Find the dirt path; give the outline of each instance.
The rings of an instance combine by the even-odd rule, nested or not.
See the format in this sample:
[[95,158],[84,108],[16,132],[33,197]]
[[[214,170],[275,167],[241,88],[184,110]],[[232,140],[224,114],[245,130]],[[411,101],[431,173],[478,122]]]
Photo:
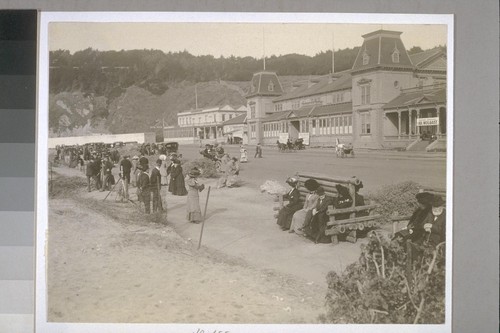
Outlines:
[[[142,215],[131,205],[112,201],[101,202],[106,192],[86,192],[83,188],[63,197],[50,199],[49,212],[48,281],[49,321],[66,322],[129,322],[174,323],[188,322],[213,323],[315,323],[318,315],[324,312],[324,288],[299,277],[261,268],[246,260],[240,260],[211,249],[209,240],[211,232],[207,232],[207,247],[198,252],[195,245],[181,237],[168,226],[140,219]],[[76,170],[61,168],[60,172],[72,176],[79,175]],[[172,208],[171,221],[182,208]],[[229,253],[235,249],[225,245]],[[207,221],[207,229],[212,226]],[[213,220],[218,215],[212,214]]]

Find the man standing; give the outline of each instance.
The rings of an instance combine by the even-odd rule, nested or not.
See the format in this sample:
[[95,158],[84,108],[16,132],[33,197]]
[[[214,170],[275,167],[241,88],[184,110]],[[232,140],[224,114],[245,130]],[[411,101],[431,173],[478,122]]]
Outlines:
[[124,198],[128,200],[129,198],[128,189],[130,182],[130,175],[132,167],[132,164],[129,159],[129,155],[125,155],[120,163],[120,173],[119,175],[121,179],[122,177],[123,184]]
[[159,159],[156,161],[156,165],[153,169],[151,173],[150,180],[150,189],[152,194],[153,208],[153,213],[157,212],[162,210],[162,205],[160,197],[161,180],[161,176],[160,169],[163,160]]
[[148,174],[146,173],[147,169],[148,168],[141,165],[139,165],[138,168],[140,171],[140,173],[138,177],[137,187],[137,191],[139,200],[143,202],[145,207],[145,213],[148,214],[150,213],[150,200],[151,196],[150,187],[150,180]]
[[113,168],[113,164],[109,161],[109,156],[106,156],[103,161],[102,164],[101,172],[103,176],[101,191],[111,190],[111,185],[113,185],[111,168],[112,169]]
[[[86,171],[87,182],[87,186],[88,192],[91,192],[91,181],[93,177],[94,179],[95,170],[95,166],[94,164],[95,162],[93,157],[91,157],[87,164]],[[96,182],[96,188],[98,184]]]
[[257,158],[262,158],[262,148],[259,142],[256,147],[256,152],[254,156],[254,158],[259,157]]

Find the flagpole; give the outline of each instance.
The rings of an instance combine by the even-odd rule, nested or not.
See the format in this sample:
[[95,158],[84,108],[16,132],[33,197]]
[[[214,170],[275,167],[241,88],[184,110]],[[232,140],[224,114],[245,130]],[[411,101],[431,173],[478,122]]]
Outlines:
[[332,32],[332,73],[333,75],[335,70],[334,61],[334,32]]
[[266,58],[265,53],[265,41],[264,28],[262,29],[263,41],[263,68],[264,72],[266,70],[266,66],[265,59]]

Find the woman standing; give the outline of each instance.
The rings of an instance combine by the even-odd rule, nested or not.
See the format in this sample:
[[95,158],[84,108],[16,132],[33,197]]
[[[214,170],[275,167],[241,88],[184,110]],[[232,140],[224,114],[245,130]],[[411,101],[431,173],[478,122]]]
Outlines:
[[294,213],[291,224],[289,232],[292,233],[294,232],[300,235],[304,235],[302,230],[305,225],[309,223],[309,222],[312,217],[312,210],[316,207],[319,196],[315,192],[319,186],[319,183],[313,179],[309,179],[304,182],[304,186],[310,193],[306,197],[303,208]]
[[187,191],[186,191],[184,179],[183,172],[180,161],[178,159],[174,159],[170,168],[170,181],[168,190],[174,195],[183,196],[187,195]]
[[285,182],[292,188],[289,192],[283,196],[283,199],[288,200],[288,204],[283,207],[279,212],[277,222],[280,226],[282,230],[288,230],[290,227],[292,218],[294,213],[300,209],[301,209],[300,198],[300,193],[297,187],[298,183],[298,179],[293,177],[289,177]]
[[202,219],[201,211],[199,203],[199,194],[204,188],[204,184],[199,184],[197,179],[201,173],[198,168],[194,167],[189,173],[186,177],[185,182],[188,188],[187,193],[187,221],[194,223],[201,223]]

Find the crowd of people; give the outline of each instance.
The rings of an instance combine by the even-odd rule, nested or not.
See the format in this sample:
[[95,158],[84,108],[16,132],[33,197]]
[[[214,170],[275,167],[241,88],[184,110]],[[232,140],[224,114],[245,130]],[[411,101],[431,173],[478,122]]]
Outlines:
[[[98,191],[111,191],[118,181],[122,184],[120,191],[122,199],[129,200],[129,185],[136,186],[138,199],[144,206],[145,213],[158,212],[164,210],[161,194],[161,188],[168,185],[168,192],[176,196],[187,196],[187,220],[196,223],[201,221],[201,213],[199,205],[199,192],[203,191],[204,185],[198,182],[202,171],[195,167],[185,173],[178,155],[172,152],[169,157],[161,154],[150,170],[149,159],[143,154],[131,158],[126,154],[119,162],[119,179],[115,180],[112,172],[114,162],[108,153],[91,150],[87,152],[82,148],[82,154],[88,158],[84,172],[87,177],[87,190],[92,192],[92,183]],[[327,195],[324,188],[314,179],[307,179],[302,186],[308,191],[303,202],[298,188],[299,182],[297,178],[291,177],[285,181],[291,188],[282,198],[287,202],[278,212],[277,223],[282,230],[309,238],[317,243],[327,243],[332,240],[325,233],[329,219],[327,212],[329,206],[339,209],[352,207],[354,200],[356,206],[365,206],[364,197],[358,193],[363,186],[362,181],[354,185],[355,195],[353,200],[348,188],[340,184],[335,185],[337,194],[333,196]],[[394,239],[409,240],[417,244],[428,243],[436,244],[445,240],[445,218],[444,201],[440,196],[425,192],[416,194],[418,206],[411,217],[406,228],[396,234]],[[220,177],[217,182],[217,188],[231,188],[237,185],[240,170],[237,157],[231,157],[219,147],[206,147],[201,153],[206,157],[212,159],[211,148],[220,156],[216,159],[220,164]],[[350,218],[350,213],[335,214],[336,221]],[[241,148],[240,161],[247,161],[246,149]],[[262,148],[257,144],[255,158],[262,157]],[[367,215],[368,211],[357,211],[356,217]],[[57,158],[61,158],[63,151],[58,151]]]

